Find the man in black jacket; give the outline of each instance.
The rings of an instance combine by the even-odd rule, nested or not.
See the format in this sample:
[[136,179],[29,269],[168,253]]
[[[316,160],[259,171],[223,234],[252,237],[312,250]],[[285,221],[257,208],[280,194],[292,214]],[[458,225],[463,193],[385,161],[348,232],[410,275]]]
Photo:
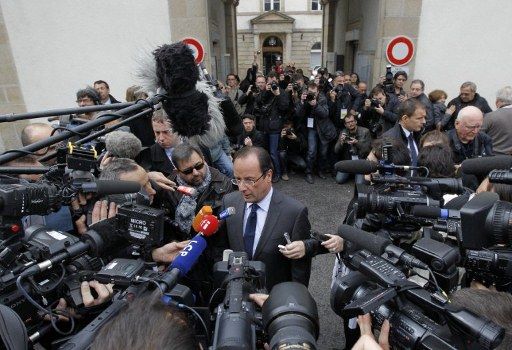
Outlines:
[[256,124],[254,115],[246,114],[243,117],[242,121],[244,129],[243,133],[239,136],[237,140],[237,145],[239,149],[246,146],[254,146],[266,148],[265,140],[263,135],[260,131],[256,129]]
[[419,141],[421,134],[426,122],[425,118],[426,114],[425,106],[415,99],[406,99],[399,107],[397,111],[399,118],[399,120],[397,124],[382,135],[382,139],[388,137],[403,142],[409,151],[411,160],[411,165],[416,166],[417,164],[419,149]]
[[461,109],[455,122],[455,128],[447,132],[451,147],[455,164],[459,164],[466,159],[483,156],[489,156],[493,155],[492,140],[490,136],[480,131],[483,121],[483,115],[480,109],[474,106],[468,106]]
[[361,117],[360,124],[369,129],[373,137],[377,137],[391,128],[396,124],[398,116],[397,114],[397,110],[399,103],[397,98],[393,95],[387,94],[381,87],[377,86],[372,89],[369,98],[364,101],[364,105],[361,112]]
[[344,127],[343,120],[348,113],[356,115],[357,108],[361,103],[360,99],[361,97],[359,92],[352,86],[349,75],[347,81],[342,72],[337,72],[333,81],[333,89],[328,92],[328,104],[330,113],[330,117],[335,126],[338,131]]
[[137,158],[137,162],[148,171],[155,171],[160,172],[166,176],[169,176],[175,168],[175,166],[172,162],[171,158],[174,147],[181,143],[181,139],[178,134],[173,131],[169,119],[160,111],[155,112],[152,118],[152,125],[155,136],[156,143],[150,147],[143,150]]
[[106,82],[102,80],[98,80],[94,82],[94,88],[98,93],[100,97],[101,103],[101,104],[106,105],[110,104],[121,103],[111,95],[110,92],[109,84]]
[[307,157],[306,161],[307,165],[306,172],[306,181],[311,184],[313,183],[312,172],[314,164],[317,159],[317,152],[319,147],[320,155],[318,165],[318,174],[320,178],[326,179],[324,172],[328,170],[329,164],[327,158],[329,143],[337,137],[336,129],[329,117],[329,110],[325,96],[318,91],[317,83],[311,82],[308,85],[308,90],[302,94],[301,101],[296,104],[296,120],[300,121],[302,127],[307,135],[308,149]]
[[417,79],[411,81],[410,90],[410,98],[415,99],[420,102],[425,106],[426,116],[426,123],[424,128],[423,133],[433,130],[435,127],[434,117],[432,104],[429,99],[424,92],[425,86],[424,81]]
[[[289,95],[278,86],[278,78],[275,72],[270,72],[265,83],[263,83],[264,77],[259,75],[256,80],[259,89],[258,93],[254,94],[254,106],[252,114],[256,117],[257,123],[257,127],[263,134],[275,169],[273,181],[278,182],[281,175],[278,147],[284,117],[288,111],[289,105]],[[249,106],[247,106],[246,111],[249,111]]]
[[460,92],[459,96],[451,100],[447,106],[449,110],[451,106],[455,106],[455,111],[451,115],[449,114],[446,115],[441,122],[441,125],[444,130],[450,130],[454,128],[455,122],[459,112],[466,106],[474,106],[481,110],[483,114],[493,112],[485,98],[481,97],[478,93],[476,93],[477,88],[475,83],[468,81],[462,84],[460,88]]

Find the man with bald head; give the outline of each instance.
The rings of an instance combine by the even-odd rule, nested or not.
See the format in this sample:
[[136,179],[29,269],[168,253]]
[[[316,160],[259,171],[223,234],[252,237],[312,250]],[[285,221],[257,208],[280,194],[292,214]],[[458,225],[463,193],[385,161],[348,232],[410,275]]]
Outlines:
[[493,155],[492,144],[492,138],[480,130],[483,123],[483,114],[481,110],[474,106],[468,106],[461,109],[455,121],[455,128],[447,132],[451,147],[455,164],[459,164],[466,159],[484,156],[489,156]]
[[[21,140],[23,147],[24,147],[37,142],[48,139],[51,135],[54,129],[48,124],[42,123],[31,123],[24,127],[21,133]],[[56,147],[53,145],[48,148],[44,148],[33,153],[37,159],[52,151]],[[55,158],[54,158],[52,162],[55,162]]]

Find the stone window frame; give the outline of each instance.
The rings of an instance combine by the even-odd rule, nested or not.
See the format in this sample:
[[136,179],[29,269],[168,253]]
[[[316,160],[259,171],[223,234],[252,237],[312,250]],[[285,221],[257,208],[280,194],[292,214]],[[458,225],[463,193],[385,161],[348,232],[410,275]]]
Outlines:
[[[308,10],[316,12],[323,11],[323,6],[321,0],[309,0],[308,2],[309,7]],[[316,10],[313,9],[313,3],[316,2],[318,7],[318,9]]]
[[[261,3],[261,12],[267,12],[274,11],[273,7],[274,3],[275,0],[268,0],[271,2],[272,8],[269,10],[265,10],[265,4],[266,0],[262,0]],[[283,12],[284,12],[284,8],[285,0],[277,0],[279,3],[279,10],[276,11]]]

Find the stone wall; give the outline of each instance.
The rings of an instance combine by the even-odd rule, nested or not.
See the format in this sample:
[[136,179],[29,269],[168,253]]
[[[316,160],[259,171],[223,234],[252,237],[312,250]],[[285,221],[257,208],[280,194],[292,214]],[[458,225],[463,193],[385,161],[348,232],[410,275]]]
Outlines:
[[[2,9],[0,3],[0,115],[10,113],[18,113],[27,112],[21,91],[20,86],[7,31],[3,18]],[[23,121],[18,122],[0,123],[0,152],[7,150],[21,147],[20,136],[21,129],[29,122]]]
[[[322,34],[321,30],[314,32],[310,31],[306,32],[297,31],[292,33],[292,42],[291,61],[295,63],[296,68],[302,68],[307,77],[309,74],[311,53],[310,53],[312,45],[316,42],[321,42]],[[245,77],[247,69],[250,68],[253,61],[254,45],[254,34],[250,33],[240,32],[238,34],[238,73],[241,80]],[[260,45],[263,41],[263,38],[266,34],[260,38]],[[285,49],[286,43],[283,41],[283,50]],[[285,65],[288,62],[284,62]]]

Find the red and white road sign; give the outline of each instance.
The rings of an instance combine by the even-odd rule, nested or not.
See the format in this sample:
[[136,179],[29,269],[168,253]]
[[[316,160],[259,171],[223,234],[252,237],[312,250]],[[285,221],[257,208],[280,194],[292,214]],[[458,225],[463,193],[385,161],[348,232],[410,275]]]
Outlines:
[[405,36],[397,36],[390,41],[387,46],[386,51],[386,55],[388,62],[395,66],[401,66],[405,65],[410,62],[414,54],[414,45],[411,39]]
[[203,45],[197,39],[193,38],[186,38],[182,40],[182,41],[190,47],[193,52],[196,64],[198,64],[202,62],[204,58],[204,53],[205,53]]

